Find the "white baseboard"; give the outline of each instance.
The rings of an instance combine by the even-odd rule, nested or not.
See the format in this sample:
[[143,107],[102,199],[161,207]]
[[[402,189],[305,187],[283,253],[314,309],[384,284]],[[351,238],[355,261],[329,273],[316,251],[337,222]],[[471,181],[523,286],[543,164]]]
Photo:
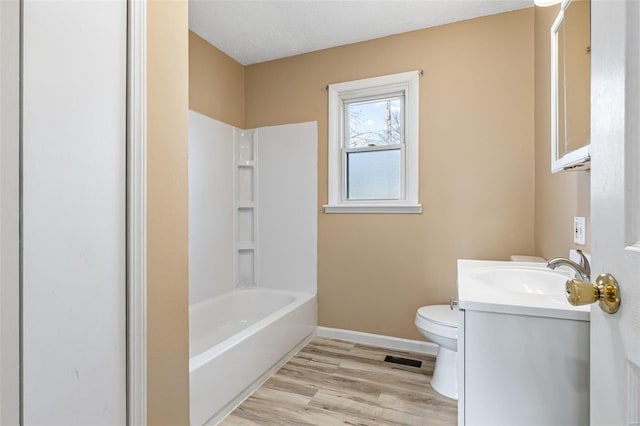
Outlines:
[[350,330],[324,327],[318,325],[317,330],[317,336],[348,341],[375,346],[391,349],[433,355],[437,355],[438,345],[430,342],[407,339],[388,336],[368,333]]

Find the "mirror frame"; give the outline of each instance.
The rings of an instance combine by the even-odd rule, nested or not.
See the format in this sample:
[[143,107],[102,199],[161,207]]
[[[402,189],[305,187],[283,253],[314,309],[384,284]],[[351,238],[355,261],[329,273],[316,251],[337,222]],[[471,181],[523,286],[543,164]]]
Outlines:
[[557,158],[558,148],[558,60],[558,39],[557,35],[560,27],[564,22],[565,12],[572,0],[563,0],[561,8],[551,28],[551,93],[551,173],[569,170],[585,170],[590,169],[590,145],[586,145],[576,150],[565,153],[562,157]]

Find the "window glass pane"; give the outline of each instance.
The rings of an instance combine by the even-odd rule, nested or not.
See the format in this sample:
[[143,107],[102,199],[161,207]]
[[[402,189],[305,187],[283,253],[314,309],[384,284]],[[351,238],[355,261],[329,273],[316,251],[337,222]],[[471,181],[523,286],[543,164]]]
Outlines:
[[384,145],[403,143],[404,115],[403,109],[404,99],[403,95],[387,98],[347,103],[345,107],[347,124],[345,147],[349,148]]
[[347,153],[347,198],[351,200],[382,199],[401,199],[401,150],[395,149],[393,150],[355,152]]

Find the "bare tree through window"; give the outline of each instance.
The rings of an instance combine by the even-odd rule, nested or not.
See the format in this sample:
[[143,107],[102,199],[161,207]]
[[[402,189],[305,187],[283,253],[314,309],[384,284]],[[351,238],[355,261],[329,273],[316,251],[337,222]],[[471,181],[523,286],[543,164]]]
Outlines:
[[348,147],[353,148],[372,146],[389,145],[403,143],[403,128],[402,105],[403,99],[399,97],[371,101],[357,102],[348,104],[348,112],[347,116],[349,123],[349,130],[347,143]]

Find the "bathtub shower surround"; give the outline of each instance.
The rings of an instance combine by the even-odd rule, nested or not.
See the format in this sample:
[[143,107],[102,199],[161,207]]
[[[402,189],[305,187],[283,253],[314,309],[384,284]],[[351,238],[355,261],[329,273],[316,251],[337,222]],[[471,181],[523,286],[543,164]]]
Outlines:
[[242,130],[190,110],[189,121],[189,230],[190,304],[198,303],[241,287],[259,287],[316,293],[317,227],[317,122],[310,122]]
[[233,165],[234,131],[233,127],[194,112],[190,110],[189,119],[189,298],[190,305],[215,297],[235,289],[233,248],[234,240],[234,219],[233,215],[234,189]]
[[192,425],[215,424],[223,418],[300,348],[313,337],[317,323],[316,286],[317,232],[317,122],[241,130],[190,110],[189,161],[190,339],[190,411]]
[[257,194],[258,206],[258,233],[257,246],[259,287],[317,293],[317,124],[313,122],[260,128],[257,130],[258,152]]

